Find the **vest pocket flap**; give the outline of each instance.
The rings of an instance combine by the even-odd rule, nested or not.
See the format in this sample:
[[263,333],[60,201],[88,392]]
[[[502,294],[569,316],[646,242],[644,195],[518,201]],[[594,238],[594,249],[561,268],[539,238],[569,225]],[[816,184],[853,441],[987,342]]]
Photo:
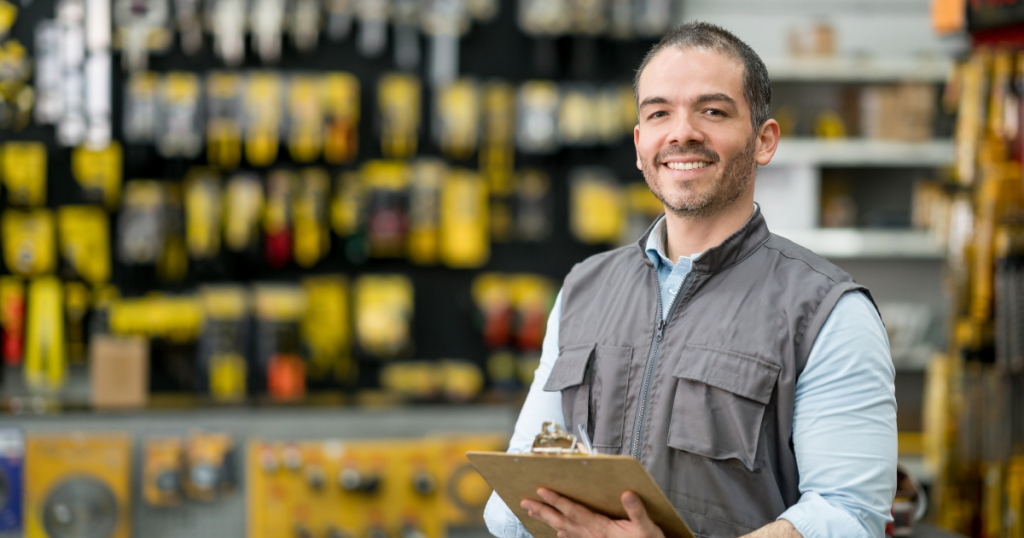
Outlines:
[[583,384],[588,364],[596,344],[571,345],[563,349],[552,368],[549,378],[543,388],[546,391],[560,391],[566,388]]
[[781,368],[755,358],[729,351],[697,345],[686,345],[682,353],[682,357],[676,362],[673,377],[697,381],[767,405],[769,402]]

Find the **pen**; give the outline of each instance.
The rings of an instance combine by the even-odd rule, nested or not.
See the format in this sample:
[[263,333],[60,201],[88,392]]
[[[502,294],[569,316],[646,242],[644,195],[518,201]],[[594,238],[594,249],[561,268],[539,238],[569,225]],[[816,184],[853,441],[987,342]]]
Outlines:
[[589,455],[596,455],[596,452],[592,446],[591,441],[587,432],[584,424],[580,423],[578,426],[580,437]]

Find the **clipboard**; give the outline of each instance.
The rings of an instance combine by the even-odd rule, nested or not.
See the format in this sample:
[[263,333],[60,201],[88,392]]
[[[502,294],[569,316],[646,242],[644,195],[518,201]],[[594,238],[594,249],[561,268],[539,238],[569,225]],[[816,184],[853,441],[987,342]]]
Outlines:
[[574,437],[568,435],[557,425],[545,422],[542,437],[551,425],[573,441],[571,447],[554,450],[537,451],[540,435],[532,453],[517,454],[472,451],[467,453],[468,458],[482,476],[535,538],[557,538],[557,532],[545,523],[530,517],[520,504],[523,498],[544,502],[536,493],[538,488],[545,487],[610,518],[627,519],[620,495],[627,490],[635,492],[640,498],[653,522],[661,528],[667,537],[680,538],[693,538],[693,534],[641,463],[631,456],[611,455],[587,455],[577,450]]

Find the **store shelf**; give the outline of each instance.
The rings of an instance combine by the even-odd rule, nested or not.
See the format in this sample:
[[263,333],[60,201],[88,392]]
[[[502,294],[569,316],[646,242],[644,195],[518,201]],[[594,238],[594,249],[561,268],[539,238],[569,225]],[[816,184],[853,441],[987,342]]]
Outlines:
[[916,166],[927,167],[952,165],[954,161],[954,146],[951,140],[936,140],[924,142],[905,142],[884,140],[846,139],[829,140],[802,138],[782,138],[770,165],[863,166],[890,166],[899,167]]
[[914,58],[854,57],[788,57],[769,59],[765,61],[772,82],[893,82],[902,81],[933,82],[937,83],[945,81],[952,64],[950,60],[945,58]]
[[785,237],[826,258],[865,258],[942,259],[944,255],[943,245],[927,232],[914,230],[873,230],[851,229],[813,229],[811,230],[772,230],[778,235]]

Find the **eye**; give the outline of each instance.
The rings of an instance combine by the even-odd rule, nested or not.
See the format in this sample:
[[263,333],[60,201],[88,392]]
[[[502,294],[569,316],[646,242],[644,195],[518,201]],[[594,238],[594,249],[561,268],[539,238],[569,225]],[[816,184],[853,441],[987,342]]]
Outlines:
[[656,111],[648,116],[648,119],[657,119],[663,117],[668,114],[664,111]]
[[722,117],[726,116],[725,112],[721,110],[717,109],[707,109],[705,112],[711,116]]

